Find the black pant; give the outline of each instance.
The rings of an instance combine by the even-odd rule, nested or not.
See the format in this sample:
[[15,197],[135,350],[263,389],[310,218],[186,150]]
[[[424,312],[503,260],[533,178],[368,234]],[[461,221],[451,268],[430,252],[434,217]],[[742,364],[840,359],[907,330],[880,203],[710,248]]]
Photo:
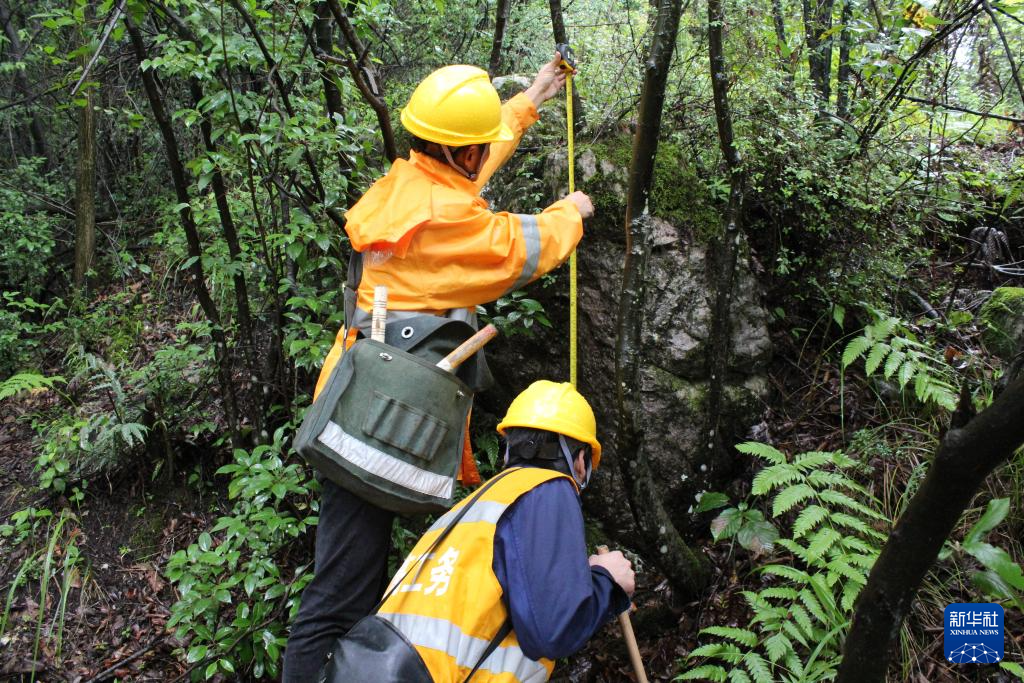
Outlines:
[[343,635],[360,619],[370,613],[380,599],[387,584],[387,561],[394,513],[379,508],[328,481],[322,480],[321,501],[316,539],[314,577],[303,592],[299,612],[292,626],[285,655],[283,683],[313,683],[325,661],[326,655],[336,638]]

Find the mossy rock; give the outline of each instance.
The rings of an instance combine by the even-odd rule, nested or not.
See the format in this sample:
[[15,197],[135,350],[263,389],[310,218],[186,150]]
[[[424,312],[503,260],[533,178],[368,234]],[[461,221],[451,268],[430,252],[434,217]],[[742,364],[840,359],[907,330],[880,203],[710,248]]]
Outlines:
[[979,317],[983,325],[983,341],[990,352],[1005,360],[1011,359],[1024,338],[1024,288],[1016,287],[1002,287],[995,290],[980,311]]
[[[698,243],[705,243],[721,229],[721,219],[711,190],[681,146],[663,140],[659,145],[654,168],[649,204],[651,214],[693,236]],[[595,207],[595,218],[588,223],[588,229],[598,233],[619,234],[623,232],[629,169],[632,153],[632,137],[620,136],[589,144],[580,144],[576,151],[576,186],[590,195]],[[550,158],[545,170],[552,196],[561,196],[566,193],[567,161],[563,152]]]

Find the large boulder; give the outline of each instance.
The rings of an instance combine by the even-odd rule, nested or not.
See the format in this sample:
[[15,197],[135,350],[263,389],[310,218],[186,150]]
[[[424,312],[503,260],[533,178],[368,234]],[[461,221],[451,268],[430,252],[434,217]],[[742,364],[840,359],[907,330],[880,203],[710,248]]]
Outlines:
[[1014,287],[1001,287],[994,290],[989,298],[982,307],[979,316],[983,324],[983,341],[990,352],[1006,361],[1010,360],[1019,348],[1024,338],[1024,288]]
[[[686,532],[693,518],[692,507],[702,491],[720,489],[734,473],[708,471],[694,456],[706,441],[700,434],[705,419],[704,405],[709,383],[706,367],[707,339],[711,315],[707,268],[707,240],[720,229],[719,214],[707,185],[699,180],[679,148],[665,144],[659,151],[651,202],[654,225],[653,248],[645,278],[640,381],[638,399],[642,412],[639,425],[660,493],[676,525]],[[593,483],[596,491],[585,497],[590,510],[601,518],[608,533],[621,538],[634,529],[620,480],[615,443],[616,396],[614,376],[616,324],[624,254],[624,207],[630,142],[626,136],[614,142],[591,146],[577,153],[577,187],[591,194],[597,208],[578,251],[579,285],[579,387],[595,408],[605,457]],[[505,336],[488,347],[489,359],[499,386],[479,399],[482,418],[499,416],[512,397],[537,378],[568,379],[568,267],[529,287],[529,296],[542,302],[553,326],[532,335]],[[734,355],[726,383],[726,418],[723,424],[727,442],[741,440],[760,419],[769,388],[765,372],[771,353],[767,322],[757,282],[741,258],[734,295],[732,330]],[[496,209],[531,211],[567,193],[565,152],[540,158],[526,155],[493,179],[488,194]]]

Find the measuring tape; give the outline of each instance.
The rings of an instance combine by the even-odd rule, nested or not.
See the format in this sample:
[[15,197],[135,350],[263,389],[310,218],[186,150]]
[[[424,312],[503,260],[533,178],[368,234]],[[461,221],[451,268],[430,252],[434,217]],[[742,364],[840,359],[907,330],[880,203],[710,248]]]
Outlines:
[[[575,58],[571,47],[564,43],[558,43],[556,49],[561,57],[561,68],[567,72],[566,83],[566,104],[567,126],[568,156],[568,186],[570,194],[575,191],[574,164],[574,129],[573,106],[573,72],[576,66]],[[570,303],[569,347],[570,353],[570,382],[573,387],[577,387],[577,260],[575,247],[569,258],[570,270],[570,287],[569,291]]]

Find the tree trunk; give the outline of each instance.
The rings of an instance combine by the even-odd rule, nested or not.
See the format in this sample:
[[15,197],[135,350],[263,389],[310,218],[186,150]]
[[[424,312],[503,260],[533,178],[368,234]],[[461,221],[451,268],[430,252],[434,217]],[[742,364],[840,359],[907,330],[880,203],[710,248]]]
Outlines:
[[[338,120],[344,120],[344,107],[340,89],[335,81],[332,71],[323,60],[318,60],[325,98],[325,106],[332,129]],[[317,55],[332,53],[334,43],[331,11],[326,1],[321,1],[315,6],[316,16],[314,28],[315,51]],[[353,206],[360,196],[352,180],[355,164],[344,151],[338,151],[338,163],[340,171],[348,180],[345,190],[347,207]]]
[[[96,128],[95,95],[93,87],[86,87],[84,91],[78,94],[86,101],[79,109],[75,207],[75,249],[73,281],[77,296],[86,295],[88,274],[93,264],[95,249],[95,204],[96,182]],[[82,56],[81,62],[83,69],[88,61],[88,54]]]
[[[553,33],[555,43],[569,43],[566,32],[563,13],[561,4],[561,0],[549,0],[549,9],[551,17]],[[585,115],[580,97],[578,85],[574,80],[573,87],[574,134],[585,125]],[[554,55],[554,48],[548,52],[549,57]]]
[[615,372],[617,392],[617,459],[633,516],[649,554],[677,590],[691,597],[703,589],[709,577],[709,566],[704,556],[689,548],[674,526],[658,494],[638,425],[641,347],[640,340],[646,296],[645,283],[646,269],[651,250],[651,220],[647,208],[660,129],[668,71],[673,54],[681,9],[681,0],[660,0],[650,53],[645,63],[645,77],[638,115],[638,126],[634,136],[627,197],[625,233],[626,247],[617,323]]
[[491,53],[490,54],[488,72],[492,79],[498,75],[501,63],[501,55],[506,27],[509,18],[511,6],[511,0],[497,0],[494,33]]
[[[233,385],[230,359],[224,330],[219,312],[207,287],[202,262],[202,250],[198,229],[191,211],[188,184],[172,124],[160,95],[160,90],[153,70],[140,68],[140,73],[149,103],[163,140],[176,197],[179,203],[179,213],[192,263],[189,267],[191,283],[199,303],[210,324],[219,384],[223,397],[225,413],[233,447],[242,447],[243,443],[239,432],[236,399]],[[140,64],[146,59],[146,51],[140,30],[129,15],[125,15],[125,21],[136,56]]]
[[850,88],[850,83],[852,72],[850,61],[850,56],[852,45],[852,34],[849,28],[852,19],[852,0],[843,0],[840,22],[843,27],[840,34],[839,60],[836,91],[837,89],[836,109],[837,117],[845,121],[849,119],[849,109],[851,97]]
[[819,104],[819,112],[823,113],[827,110],[830,99],[830,91],[832,48],[832,38],[821,38],[832,26],[832,11],[834,0],[802,0],[802,4],[806,43],[808,50],[808,62],[809,70]]
[[795,95],[794,88],[794,84],[795,76],[793,66],[792,55],[787,56],[783,52],[784,47],[788,49],[788,44],[785,25],[785,18],[782,7],[781,0],[772,0],[772,9],[773,21],[779,53],[779,67],[785,75],[785,80],[787,88],[783,94],[789,99],[793,99]]
[[740,229],[744,179],[739,152],[735,146],[727,84],[728,80],[725,62],[722,31],[725,20],[721,0],[709,0],[709,54],[713,95],[720,148],[730,180],[730,192],[722,229],[709,248],[707,269],[711,299],[711,320],[708,338],[706,364],[709,383],[705,404],[704,433],[706,437],[707,450],[697,454],[697,462],[711,471],[720,469],[731,461],[730,450],[733,444],[727,442],[727,435],[723,433],[722,422],[726,386],[732,348],[731,309],[733,299],[738,256],[742,236]]
[[[32,145],[32,155],[44,158],[44,168],[48,168],[50,164],[45,136],[42,125],[34,107],[29,105],[31,113],[29,117],[28,130]],[[10,55],[8,61],[13,62],[19,61],[24,58],[24,53],[17,30],[13,22],[13,17],[6,4],[0,4],[0,21],[3,25],[5,35],[10,45]],[[24,71],[20,69],[14,72],[13,77],[16,88],[25,97],[31,96],[32,92]]]
[[942,440],[929,472],[891,533],[857,601],[836,683],[881,683],[884,679],[900,630],[917,590],[951,532],[987,477],[1024,443],[1024,378],[1018,377],[992,404],[961,428],[952,428]]

